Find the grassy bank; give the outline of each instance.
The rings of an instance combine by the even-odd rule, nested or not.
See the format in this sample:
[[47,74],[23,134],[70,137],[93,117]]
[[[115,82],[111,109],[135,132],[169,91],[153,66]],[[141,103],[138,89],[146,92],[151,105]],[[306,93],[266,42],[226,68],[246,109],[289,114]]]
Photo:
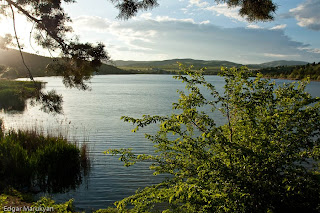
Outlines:
[[[0,212],[20,212],[24,213],[31,212],[41,212],[41,210],[37,211],[32,211],[32,210],[40,207],[44,208],[43,210],[48,212],[65,213],[74,213],[81,212],[76,210],[76,206],[74,206],[73,201],[75,200],[71,199],[63,203],[57,203],[53,200],[47,197],[43,197],[37,201],[33,200],[33,197],[29,194],[22,193],[14,189],[10,188],[0,195]],[[100,209],[93,212],[95,213],[120,213],[116,208],[109,207],[105,209]],[[127,213],[131,212],[130,210],[126,210]]]
[[[43,211],[61,213],[75,213],[79,212],[73,204],[73,198],[64,203],[57,203],[53,200],[49,198],[44,197],[37,201],[33,201],[27,196],[15,190],[11,190],[6,193],[0,194],[0,212],[19,212],[23,213],[32,212],[37,212],[42,211],[38,208],[43,207]],[[119,213],[118,209],[110,207],[106,209],[99,209],[93,213]],[[40,211],[32,211],[32,209],[36,209]],[[130,209],[124,212],[130,212]]]
[[0,109],[4,109],[6,111],[14,110],[19,111],[23,111],[25,108],[26,104],[26,100],[30,98],[36,97],[40,94],[37,88],[42,88],[42,83],[40,82],[36,82],[36,86],[33,82],[20,81],[2,80],[0,78]]
[[[37,201],[33,201],[31,196],[19,192],[13,189],[10,189],[5,192],[6,193],[0,194],[0,212],[45,212],[46,210],[49,212],[57,212],[62,213],[75,212],[72,199],[64,203],[60,204],[55,203],[55,201],[51,199],[44,197]],[[39,206],[43,208],[43,210],[39,210]],[[31,211],[33,210],[38,210],[40,211]]]
[[10,187],[23,191],[36,192],[44,191],[53,192],[63,192],[76,187],[81,183],[83,174],[87,172],[89,165],[88,155],[86,146],[80,148],[75,144],[69,142],[62,137],[53,137],[49,135],[46,136],[34,130],[11,130],[5,133],[2,125],[0,132],[0,192]]

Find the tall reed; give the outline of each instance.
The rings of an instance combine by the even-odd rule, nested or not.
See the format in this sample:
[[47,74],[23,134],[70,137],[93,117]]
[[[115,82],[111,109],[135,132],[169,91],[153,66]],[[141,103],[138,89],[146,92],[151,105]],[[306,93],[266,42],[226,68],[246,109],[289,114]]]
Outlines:
[[79,148],[75,143],[71,143],[66,139],[62,137],[55,137],[48,135],[44,135],[35,129],[31,130],[10,130],[5,133],[1,127],[0,134],[0,190],[8,186],[12,186],[21,190],[32,190],[54,192],[63,192],[76,187],[81,183],[83,174],[87,175],[89,170],[90,164],[88,153],[88,148],[86,144]]

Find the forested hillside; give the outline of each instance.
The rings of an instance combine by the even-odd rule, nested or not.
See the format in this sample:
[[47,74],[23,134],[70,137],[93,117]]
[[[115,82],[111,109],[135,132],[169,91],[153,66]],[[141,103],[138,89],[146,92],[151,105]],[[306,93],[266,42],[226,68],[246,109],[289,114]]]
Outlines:
[[312,80],[320,80],[320,62],[316,64],[315,62],[311,64],[302,65],[290,66],[281,66],[265,68],[261,69],[260,71],[265,77],[276,78],[297,79],[302,79],[308,77]]
[[255,68],[253,69],[259,68],[259,69],[271,67],[286,66],[304,65],[308,64],[308,62],[302,61],[285,60],[275,60],[277,61],[273,61],[257,64],[247,64],[246,66],[249,68]]
[[141,73],[141,72],[148,73],[160,72],[165,73],[176,72],[179,70],[179,66],[177,62],[179,62],[187,66],[192,65],[196,71],[197,70],[206,67],[204,74],[207,75],[215,75],[219,73],[222,66],[225,67],[237,67],[246,66],[250,69],[256,70],[265,68],[270,67],[283,66],[300,65],[304,65],[308,63],[303,61],[290,61],[284,60],[272,61],[264,63],[258,64],[244,64],[236,63],[228,61],[220,60],[206,60],[184,59],[169,59],[171,60],[155,61],[129,61],[117,60],[114,62],[117,67],[127,70],[136,70]]
[[155,61],[115,61],[115,64],[121,68],[127,70],[131,70],[133,69],[143,73],[152,74],[156,73],[161,74],[166,74],[175,73],[179,70],[179,66],[177,62],[181,63],[187,66],[193,66],[195,70],[202,69],[200,68],[206,67],[204,74],[215,75],[219,73],[221,66],[228,67],[241,67],[243,64],[233,63],[235,62],[216,60],[205,60],[185,59],[169,59],[171,60]]

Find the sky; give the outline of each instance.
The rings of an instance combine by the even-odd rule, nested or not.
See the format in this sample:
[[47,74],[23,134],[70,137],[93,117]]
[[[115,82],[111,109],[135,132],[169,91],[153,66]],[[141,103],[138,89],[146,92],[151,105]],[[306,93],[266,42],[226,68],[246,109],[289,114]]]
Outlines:
[[[75,3],[64,5],[65,10],[73,21],[71,25],[82,42],[96,43],[101,42],[106,45],[106,49],[112,60],[137,60],[141,61],[160,60],[179,58],[187,58],[207,60],[226,60],[243,64],[256,63],[261,63],[274,60],[296,60],[312,62],[320,62],[320,0],[274,0],[278,7],[274,21],[248,23],[246,19],[238,15],[239,8],[228,8],[226,4],[217,4],[212,0],[158,0],[159,6],[151,10],[139,12],[136,17],[129,20],[117,20],[118,10],[107,0],[79,0]],[[46,54],[43,50],[35,48],[29,49],[33,39],[29,39],[30,25],[24,24],[22,17],[18,24],[21,39],[26,43],[25,51]],[[2,20],[0,29],[10,29],[10,20]],[[0,30],[0,34],[5,32]]]

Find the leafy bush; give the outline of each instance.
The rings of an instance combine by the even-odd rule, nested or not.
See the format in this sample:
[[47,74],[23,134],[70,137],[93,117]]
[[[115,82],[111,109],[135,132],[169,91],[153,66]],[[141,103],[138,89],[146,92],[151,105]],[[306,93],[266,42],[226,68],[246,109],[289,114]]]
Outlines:
[[[156,135],[145,134],[147,138],[155,144],[156,151],[154,155],[135,155],[129,149],[115,150],[107,150],[113,154],[121,154],[121,158],[128,167],[138,161],[152,161],[151,169],[157,174],[169,174],[167,179],[160,183],[143,189],[115,204],[120,211],[125,210],[128,205],[133,205],[136,212],[147,212],[162,209],[166,212],[320,212],[320,175],[319,171],[320,143],[320,99],[311,97],[305,90],[306,82],[287,84],[276,86],[274,82],[261,79],[260,73],[256,79],[250,79],[246,68],[236,69],[223,69],[222,74],[225,78],[225,89],[224,94],[219,94],[212,84],[205,81],[201,71],[193,71],[184,67],[185,75],[175,77],[186,83],[187,93],[180,91],[180,99],[172,107],[178,111],[170,116],[152,116],[146,115],[141,119],[126,117],[121,118],[127,122],[132,122],[136,126],[135,131],[142,127],[155,123],[160,123],[160,129]],[[227,123],[221,126],[216,125],[213,114],[202,111],[206,107],[210,107],[212,111],[216,113],[220,112],[225,116]],[[212,98],[205,97],[201,91],[203,87],[209,90]]]
[[55,201],[49,198],[44,197],[39,200],[40,201],[34,202],[31,206],[31,207],[40,208],[38,207],[43,207],[44,209],[52,207],[54,211],[54,212],[63,213],[70,213],[75,212],[73,204],[73,199],[70,200],[64,203],[60,204],[56,204]]

